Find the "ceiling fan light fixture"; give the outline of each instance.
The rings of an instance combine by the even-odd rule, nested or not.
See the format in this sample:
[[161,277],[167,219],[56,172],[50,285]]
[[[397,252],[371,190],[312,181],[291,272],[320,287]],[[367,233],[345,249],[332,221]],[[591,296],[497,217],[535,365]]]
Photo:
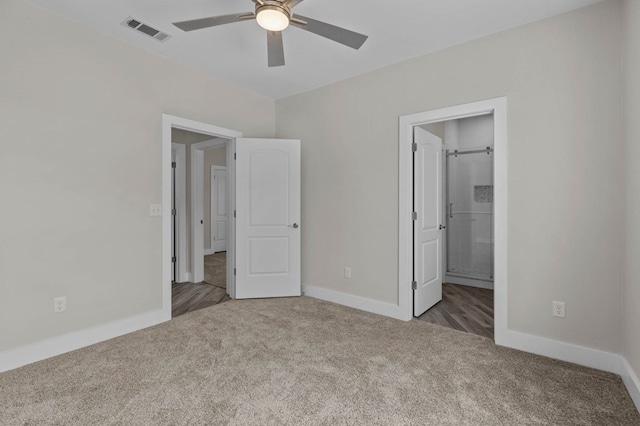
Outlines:
[[264,6],[260,6],[256,12],[256,20],[259,25],[266,30],[271,31],[281,31],[288,27],[290,18],[290,14],[284,7],[266,4]]

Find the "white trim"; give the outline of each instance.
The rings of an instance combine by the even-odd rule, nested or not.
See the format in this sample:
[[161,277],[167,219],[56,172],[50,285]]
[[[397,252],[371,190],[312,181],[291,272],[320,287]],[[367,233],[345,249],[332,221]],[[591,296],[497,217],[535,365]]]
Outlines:
[[176,196],[177,218],[177,250],[176,255],[177,259],[176,270],[176,282],[187,282],[187,223],[186,219],[187,215],[186,202],[186,145],[172,142],[171,147],[176,153],[175,162],[176,160]]
[[314,286],[303,284],[302,289],[303,295],[322,300],[331,302],[372,313],[394,318],[399,319],[403,319],[397,305],[391,303],[387,303],[371,299]]
[[640,381],[636,375],[632,368],[625,358],[621,357],[622,359],[622,370],[619,374],[621,375],[623,381],[626,386],[629,393],[639,412],[640,410]]
[[[214,193],[214,178],[216,170],[227,172],[227,176],[225,192],[227,208],[227,236],[228,234],[229,226],[228,222],[229,218],[229,189],[228,170],[226,166],[220,166],[211,164],[210,169],[210,207],[209,205],[210,213],[209,219],[210,225],[210,255],[218,251],[226,251],[226,241],[222,244],[218,244],[215,239],[216,229],[213,218],[217,216],[213,213],[216,209]],[[216,246],[221,246],[223,247],[216,251]]]
[[[205,220],[204,215],[204,194],[203,190],[204,184],[204,150],[215,147],[226,146],[229,150],[229,142],[232,138],[241,137],[242,133],[229,130],[224,130],[228,133],[224,135],[218,133],[214,139],[208,140],[190,145],[191,163],[191,214],[192,268],[194,282],[201,282],[204,278],[204,263],[203,259],[204,243],[204,238],[203,223],[199,223]],[[223,129],[218,128],[219,132]]]
[[494,235],[494,270],[494,307],[495,343],[509,346],[505,339],[507,328],[507,180],[507,129],[506,120],[507,110],[506,97],[492,99],[403,116],[399,120],[399,213],[398,258],[398,305],[401,320],[410,320],[413,314],[412,305],[411,273],[413,264],[412,247],[412,223],[411,219],[413,188],[412,178],[413,174],[412,154],[411,150],[413,127],[431,122],[436,122],[494,113]]
[[236,203],[236,187],[235,183],[236,179],[235,156],[236,148],[236,139],[231,139],[227,146],[227,166],[228,172],[227,176],[228,194],[227,249],[227,294],[232,298],[236,298],[235,262],[236,223],[234,214]]
[[171,319],[162,309],[144,314],[94,327],[88,328],[61,336],[45,340],[2,352],[0,352],[0,372],[6,371],[91,345],[162,323]]
[[161,171],[162,179],[161,183],[162,195],[162,211],[165,212],[162,216],[162,244],[161,277],[162,299],[162,311],[167,318],[171,318],[172,305],[171,284],[171,246],[172,242],[171,233],[171,215],[166,213],[171,211],[172,190],[171,161],[172,127],[182,119],[164,114],[162,116],[162,144],[161,148],[162,154]]
[[493,287],[493,282],[473,279],[469,278],[459,277],[445,274],[444,282],[450,284],[454,284],[485,289],[493,290],[494,286]]
[[572,363],[588,367],[619,374],[623,372],[623,359],[620,355],[595,349],[533,335],[519,332],[511,330],[507,330],[505,338],[508,344],[504,345],[514,349]]
[[203,251],[204,256],[211,255],[215,254],[215,250],[214,252],[213,248],[205,248]]

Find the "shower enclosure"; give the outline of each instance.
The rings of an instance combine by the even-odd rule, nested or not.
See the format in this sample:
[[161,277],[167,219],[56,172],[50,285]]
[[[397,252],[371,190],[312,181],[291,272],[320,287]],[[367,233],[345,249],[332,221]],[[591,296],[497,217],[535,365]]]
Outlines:
[[492,146],[480,149],[446,151],[446,199],[447,235],[446,278],[447,282],[492,288],[493,276],[493,255],[494,249],[493,230],[493,152]]

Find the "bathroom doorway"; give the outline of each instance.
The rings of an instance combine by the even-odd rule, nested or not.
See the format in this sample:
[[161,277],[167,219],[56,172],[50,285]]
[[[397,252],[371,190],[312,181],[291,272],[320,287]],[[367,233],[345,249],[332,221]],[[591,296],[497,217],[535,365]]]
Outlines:
[[[487,337],[493,338],[494,321],[493,316],[493,273],[494,269],[493,210],[493,113],[428,124],[419,127],[441,140],[442,170],[442,232],[442,288],[440,300],[424,312],[417,311],[413,314],[421,320]],[[422,164],[415,163],[414,173],[420,175]],[[417,220],[414,227],[420,224]]]
[[[400,178],[401,190],[399,243],[401,248],[399,262],[399,303],[401,310],[406,309],[409,317],[499,340],[506,331],[506,121],[504,98],[469,104],[405,116],[400,118]],[[410,286],[401,285],[404,279],[409,280]]]

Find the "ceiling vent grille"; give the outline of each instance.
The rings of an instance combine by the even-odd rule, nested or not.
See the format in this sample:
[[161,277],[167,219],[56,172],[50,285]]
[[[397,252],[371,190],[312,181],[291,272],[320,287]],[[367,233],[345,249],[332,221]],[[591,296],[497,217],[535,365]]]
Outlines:
[[122,26],[123,25],[146,35],[153,38],[158,41],[163,42],[171,38],[171,35],[162,31],[152,27],[130,16],[122,22]]

